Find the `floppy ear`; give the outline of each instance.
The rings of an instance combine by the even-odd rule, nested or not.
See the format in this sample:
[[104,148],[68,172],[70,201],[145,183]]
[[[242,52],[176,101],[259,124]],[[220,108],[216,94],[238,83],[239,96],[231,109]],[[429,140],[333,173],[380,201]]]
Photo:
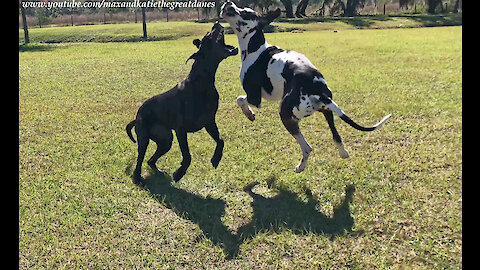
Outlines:
[[266,12],[268,13],[264,15],[259,18],[260,20],[260,24],[263,26],[265,26],[269,24],[275,19],[281,15],[281,9],[279,8],[275,9],[277,10]]
[[201,41],[198,39],[194,39],[193,42],[193,43],[198,49],[200,47]]
[[193,54],[186,60],[185,64],[187,64],[187,62],[191,59],[197,60],[196,59],[198,55],[198,52],[197,52]]

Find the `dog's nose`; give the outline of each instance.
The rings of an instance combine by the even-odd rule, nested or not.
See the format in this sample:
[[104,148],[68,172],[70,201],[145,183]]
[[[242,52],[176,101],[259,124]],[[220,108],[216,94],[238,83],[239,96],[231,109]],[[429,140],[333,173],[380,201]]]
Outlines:
[[219,30],[220,28],[220,31],[223,27],[218,21],[218,19],[214,24],[212,28],[212,30]]

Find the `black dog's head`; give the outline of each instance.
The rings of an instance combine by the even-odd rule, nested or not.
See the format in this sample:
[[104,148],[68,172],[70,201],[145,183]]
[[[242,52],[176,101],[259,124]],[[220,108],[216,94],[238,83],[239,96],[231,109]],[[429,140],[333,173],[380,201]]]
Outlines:
[[213,26],[211,31],[206,34],[202,39],[203,40],[197,39],[193,40],[193,43],[199,50],[188,58],[187,61],[191,59],[198,60],[206,60],[212,62],[212,64],[218,64],[224,59],[230,56],[238,54],[238,48],[230,45],[225,44],[224,37],[224,27],[217,21]]
[[281,10],[278,8],[263,15],[260,15],[256,12],[248,7],[242,8],[237,7],[234,3],[230,1],[226,1],[221,8],[220,17],[226,20],[234,30],[239,37],[247,36],[247,34],[255,31],[256,30],[261,30],[275,19],[281,15]]

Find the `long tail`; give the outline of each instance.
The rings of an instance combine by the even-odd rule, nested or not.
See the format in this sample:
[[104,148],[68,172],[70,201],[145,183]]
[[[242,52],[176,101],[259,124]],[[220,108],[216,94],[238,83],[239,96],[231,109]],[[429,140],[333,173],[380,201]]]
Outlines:
[[343,120],[351,126],[356,129],[362,131],[372,131],[377,129],[381,127],[391,116],[391,114],[390,114],[386,116],[379,122],[373,126],[371,127],[365,127],[360,125],[356,123],[343,112],[335,102],[328,97],[321,94],[320,99],[323,103],[324,103],[326,107],[335,113]]
[[127,123],[126,130],[126,131],[130,139],[135,143],[136,143],[135,139],[134,139],[132,134],[131,131],[134,126],[135,126],[136,120],[131,121],[128,125]]

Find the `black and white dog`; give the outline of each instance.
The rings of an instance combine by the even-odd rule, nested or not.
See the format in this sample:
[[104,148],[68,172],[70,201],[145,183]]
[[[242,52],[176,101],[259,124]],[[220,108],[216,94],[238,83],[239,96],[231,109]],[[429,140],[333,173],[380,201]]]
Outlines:
[[215,74],[220,62],[230,56],[238,54],[238,48],[224,44],[224,28],[216,21],[211,31],[204,36],[202,40],[196,39],[192,42],[199,50],[188,59],[195,59],[188,76],[173,88],[146,101],[139,109],[135,119],[126,126],[127,135],[135,143],[131,131],[134,126],[138,142],[138,155],[136,167],[133,174],[133,179],[136,184],[144,185],[145,182],[141,175],[142,164],[150,139],[157,143],[157,150],[148,161],[148,165],[156,171],[158,170],[155,164],[158,159],[170,150],[173,138],[172,130],[175,131],[183,159],[180,166],[173,175],[173,180],[178,181],[184,176],[191,160],[187,139],[187,132],[196,132],[204,127],[217,144],[211,162],[214,168],[217,167],[222,157],[224,142],[220,135],[216,124],[215,117],[218,107],[219,95],[215,86]]
[[254,10],[248,8],[240,8],[228,0],[221,8],[220,16],[228,22],[238,38],[242,64],[240,74],[240,79],[247,96],[238,96],[237,101],[243,112],[251,121],[255,120],[255,115],[249,105],[260,107],[262,98],[269,100],[281,100],[279,111],[280,117],[285,127],[293,136],[301,147],[303,156],[296,168],[296,172],[302,172],[305,168],[312,148],[301,133],[298,125],[301,119],[309,116],[316,111],[320,111],[324,114],[333,135],[333,140],[339,151],[340,157],[348,159],[349,155],[345,149],[342,140],[335,127],[334,123],[333,112],[337,114],[340,118],[353,127],[362,131],[372,131],[382,126],[391,115],[385,117],[373,127],[362,127],[349,118],[332,100],[332,94],[323,76],[318,70],[303,54],[289,50],[285,50],[267,43],[262,29],[269,24],[281,14],[280,8],[260,17]]

